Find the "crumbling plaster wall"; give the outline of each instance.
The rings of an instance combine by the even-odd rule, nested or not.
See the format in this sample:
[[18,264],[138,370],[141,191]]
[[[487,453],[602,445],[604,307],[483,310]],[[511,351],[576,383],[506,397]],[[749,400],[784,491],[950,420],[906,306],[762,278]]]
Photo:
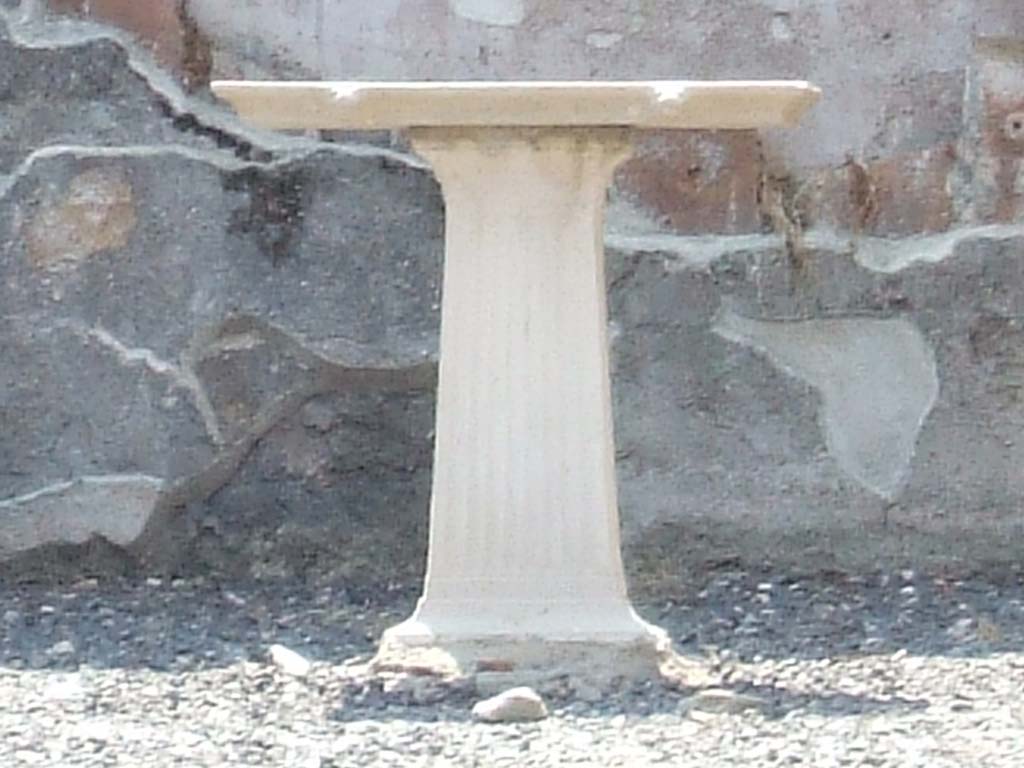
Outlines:
[[395,135],[276,136],[248,129],[212,101],[205,87],[211,77],[460,78],[805,77],[824,87],[825,98],[794,132],[650,133],[616,176],[607,234],[622,522],[638,580],[721,556],[857,566],[886,560],[1012,565],[1021,555],[1024,430],[1024,7],[1013,0],[884,3],[877,0],[549,3],[526,0],[389,0],[368,5],[330,0],[128,2],[124,0],[3,0],[0,57],[0,555],[19,567],[100,535],[118,559],[152,568],[212,568],[259,576],[303,572],[374,578],[421,568],[429,476],[443,209],[433,177]]

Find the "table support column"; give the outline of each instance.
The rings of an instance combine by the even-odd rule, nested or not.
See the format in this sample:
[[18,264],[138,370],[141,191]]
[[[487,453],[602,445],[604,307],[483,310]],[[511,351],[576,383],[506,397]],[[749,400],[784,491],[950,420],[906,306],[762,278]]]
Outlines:
[[446,207],[446,237],[436,433],[428,563],[424,591],[412,618],[386,632],[377,661],[387,662],[428,650],[449,656],[463,671],[485,657],[534,668],[580,664],[615,664],[615,673],[629,672],[628,655],[648,666],[669,649],[664,632],[638,619],[627,597],[620,551],[608,358],[603,240],[605,194],[615,166],[629,154],[629,132],[619,128],[547,129],[493,128],[416,129],[410,132],[414,148],[431,163],[442,186]]

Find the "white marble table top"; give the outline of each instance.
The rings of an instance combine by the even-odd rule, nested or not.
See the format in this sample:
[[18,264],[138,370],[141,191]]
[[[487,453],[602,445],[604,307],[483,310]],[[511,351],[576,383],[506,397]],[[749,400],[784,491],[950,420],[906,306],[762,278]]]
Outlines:
[[818,88],[804,81],[707,81],[663,80],[655,81],[518,81],[382,82],[359,81],[305,82],[216,81],[211,86],[217,95],[230,103],[238,113],[264,127],[276,129],[342,129],[365,130],[419,127],[490,126],[524,127],[563,126],[632,126],[644,128],[743,129],[793,125],[821,94]]

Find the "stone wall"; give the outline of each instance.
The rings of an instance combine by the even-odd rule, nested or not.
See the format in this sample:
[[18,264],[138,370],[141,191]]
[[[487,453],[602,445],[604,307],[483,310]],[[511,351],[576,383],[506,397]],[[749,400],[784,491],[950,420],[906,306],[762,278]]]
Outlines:
[[344,577],[355,583],[403,581],[423,568],[444,212],[433,177],[395,135],[273,135],[246,128],[210,98],[210,77],[357,78],[806,78],[826,93],[805,124],[793,132],[651,133],[616,176],[607,234],[621,509],[635,583],[654,584],[723,558],[847,568],[894,561],[963,567],[1019,562],[1024,511],[1024,6],[1015,0],[972,1],[624,0],[595,4],[500,0],[387,0],[368,5],[327,0],[248,0],[244,8],[214,0],[0,0],[0,557],[14,575],[63,566],[223,571],[232,575]]

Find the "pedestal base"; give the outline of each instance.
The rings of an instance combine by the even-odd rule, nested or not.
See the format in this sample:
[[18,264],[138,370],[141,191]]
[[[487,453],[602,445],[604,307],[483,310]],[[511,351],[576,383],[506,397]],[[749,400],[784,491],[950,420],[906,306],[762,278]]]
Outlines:
[[372,666],[381,670],[413,672],[451,678],[492,678],[504,685],[533,685],[564,676],[574,684],[605,685],[617,680],[632,681],[658,679],[665,668],[674,658],[667,633],[639,618],[627,603],[618,600],[605,605],[521,601],[516,605],[470,604],[466,601],[422,602],[412,618],[386,631]]

